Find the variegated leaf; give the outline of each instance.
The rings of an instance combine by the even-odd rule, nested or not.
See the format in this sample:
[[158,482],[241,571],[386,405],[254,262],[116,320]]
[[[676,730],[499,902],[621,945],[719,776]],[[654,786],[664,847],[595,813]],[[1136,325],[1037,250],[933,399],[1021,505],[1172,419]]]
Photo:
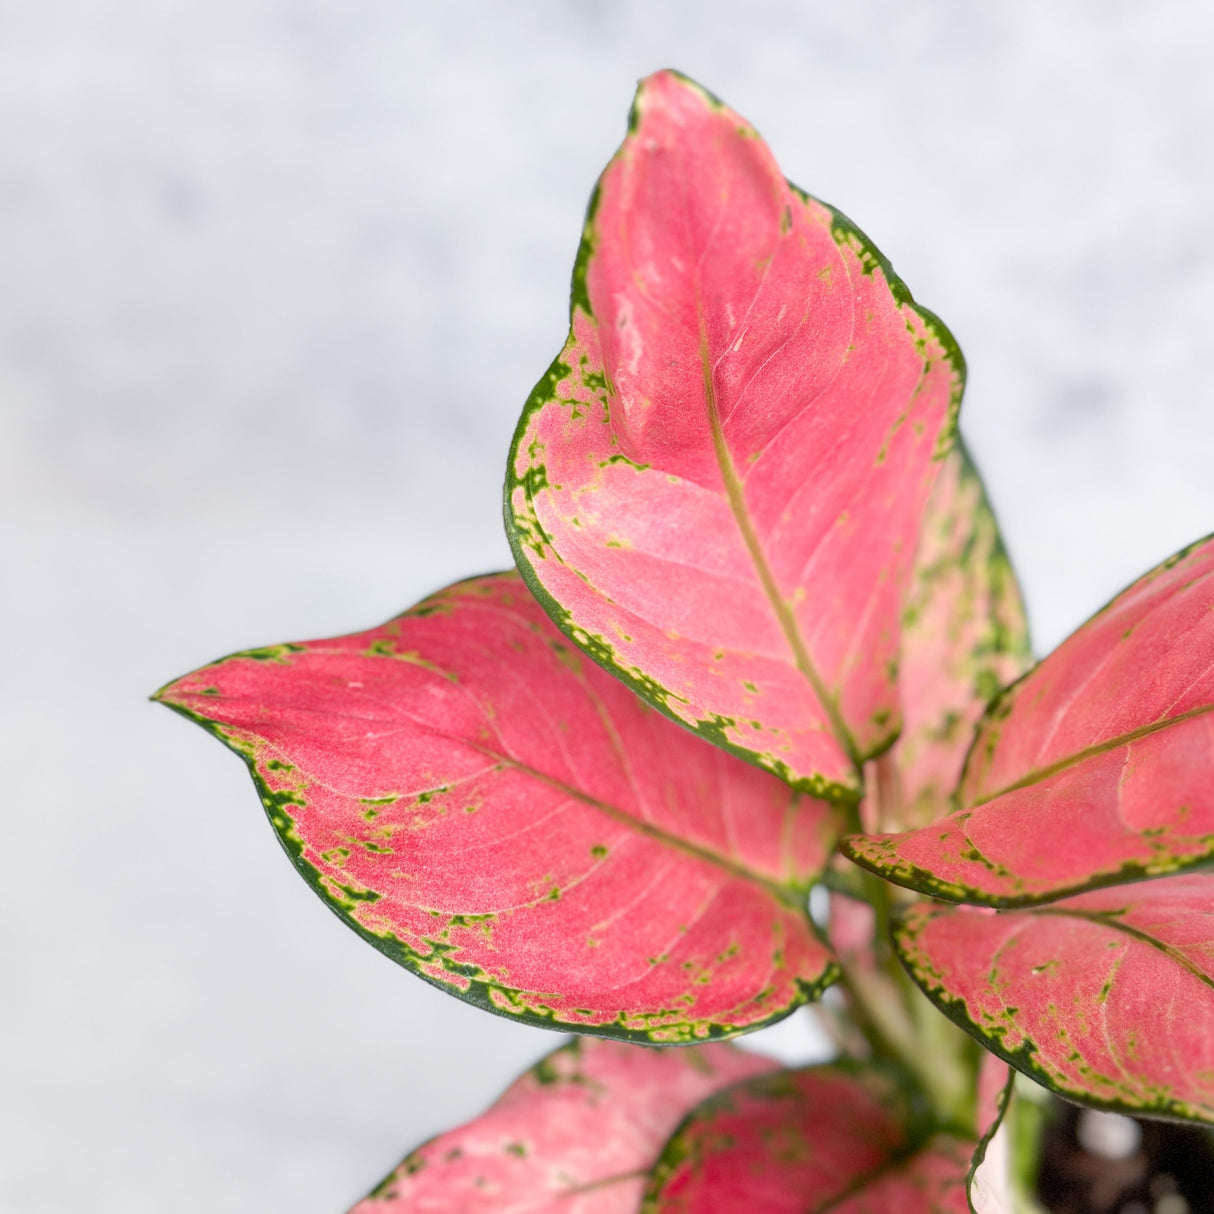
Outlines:
[[1087,889],[1178,871],[1214,859],[1214,539],[1207,538],[1164,562],[1117,597],[995,703],[980,726],[959,791],[960,808],[937,823],[899,835],[850,836],[843,845],[848,855],[886,878],[941,897],[997,906],[1029,905]]
[[976,1117],[980,1138],[972,1159],[967,1179],[967,1189],[970,1207],[974,1214],[1016,1214],[1010,1163],[1010,1143],[1011,1125],[1007,1115],[1013,1095],[1013,1072],[993,1054],[986,1053],[980,1063],[977,1086],[977,1106]]
[[423,1145],[411,1153],[351,1214],[393,1214],[397,1211],[436,1214],[636,1214],[649,1170],[670,1133],[688,1110],[721,1088],[775,1068],[774,1062],[723,1043],[661,1051],[587,1038],[574,1038],[516,1081],[484,1115]]
[[655,1168],[642,1209],[643,1214],[811,1214],[827,1210],[840,1214],[967,1214],[966,1177],[975,1143],[922,1128],[904,1093],[879,1072],[837,1064],[776,1073],[742,1083],[711,1098],[691,1114],[668,1143]]
[[917,904],[895,932],[895,944],[912,975],[941,1009],[1006,1061],[1063,1096],[1097,1107],[1138,1115],[1154,1115],[1214,1122],[1214,875],[1189,873],[1088,893],[1030,909],[1000,912],[979,908]]
[[552,625],[515,573],[457,583],[382,627],[345,637],[237,654],[184,677],[158,693],[158,698],[204,725],[248,762],[280,840],[309,884],[350,926],[384,953],[449,992],[496,1012],[534,1022],[641,1040],[680,1042],[742,1032],[779,1018],[833,981],[835,965],[805,913],[807,889],[830,855],[841,812],[714,748],[662,718],[573,648]]
[[959,442],[943,465],[925,513],[902,625],[900,676],[903,728],[898,740],[872,773],[861,820],[880,831],[903,830],[932,823],[947,813],[980,717],[999,691],[1026,671],[1032,659],[1023,600],[980,477],[963,444]]
[[594,658],[666,714],[809,792],[855,802],[861,761],[888,746],[900,728],[896,677],[900,620],[922,510],[951,437],[963,379],[961,357],[943,324],[918,306],[871,243],[839,213],[787,185],[764,141],[745,120],[686,79],[666,71],[641,82],[627,139],[598,182],[575,271],[569,340],[527,403],[515,437],[506,480],[507,527],[520,569],[557,624]]

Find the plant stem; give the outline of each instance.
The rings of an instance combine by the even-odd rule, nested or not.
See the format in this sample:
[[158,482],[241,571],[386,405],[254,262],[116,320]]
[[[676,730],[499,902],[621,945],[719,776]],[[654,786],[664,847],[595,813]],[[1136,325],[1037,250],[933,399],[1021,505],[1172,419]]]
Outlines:
[[[857,869],[859,895],[871,908],[873,916],[871,948],[840,958],[842,971],[841,987],[847,998],[853,1021],[863,1035],[873,1057],[893,1063],[909,1074],[930,1102],[938,1124],[970,1135],[973,1131],[977,1052],[972,1040],[931,1005],[904,969],[893,947],[890,928],[900,891],[873,873]],[[901,794],[897,774],[887,754],[870,766],[868,813],[874,825],[885,825]],[[854,814],[856,829],[861,829],[858,809]]]

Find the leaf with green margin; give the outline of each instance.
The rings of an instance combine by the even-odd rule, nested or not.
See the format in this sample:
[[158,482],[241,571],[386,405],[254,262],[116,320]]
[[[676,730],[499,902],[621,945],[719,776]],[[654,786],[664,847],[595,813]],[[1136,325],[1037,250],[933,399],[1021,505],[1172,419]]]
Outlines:
[[841,809],[805,796],[666,721],[583,656],[554,628],[515,572],[459,582],[377,630],[233,656],[184,677],[158,693],[159,699],[204,725],[248,762],[280,840],[309,884],[346,923],[383,952],[435,985],[489,1010],[534,1023],[638,1040],[679,1043],[744,1032],[780,1018],[834,981],[836,965],[806,914],[807,890],[825,864],[841,825]]
[[1141,883],[1098,890],[1036,908],[998,912],[983,908],[917,904],[894,930],[895,946],[912,976],[938,1007],[1001,1058],[1064,1097],[1099,1108],[1130,1114],[1214,1122],[1214,875],[1189,873]]
[[670,1140],[654,1168],[641,1214],[703,1214],[742,1210],[749,1214],[811,1214],[829,1209],[834,1214],[968,1214],[966,1179],[976,1142],[932,1130],[905,1090],[876,1069],[840,1063],[766,1075],[739,1084],[713,1097],[692,1112]]
[[1214,859],[1214,575],[1214,538],[1206,538],[1168,559],[1125,590],[994,703],[979,728],[958,793],[959,809],[936,823],[903,834],[850,836],[841,845],[848,856],[886,879],[944,898],[1004,907],[1035,904],[1085,890],[1179,871]]
[[978,723],[993,697],[1030,667],[1032,657],[1023,599],[980,476],[963,443],[959,440],[942,467],[924,514],[911,584],[903,614],[899,675],[903,729],[893,748],[873,764],[861,818],[867,830],[904,830],[932,823],[947,813]]
[[771,1060],[721,1042],[661,1052],[603,1040],[574,1038],[517,1080],[486,1113],[465,1125],[441,1135],[413,1151],[351,1214],[390,1214],[398,1210],[458,1214],[635,1214],[647,1175],[669,1134],[689,1109],[719,1089],[777,1067]]
[[977,1085],[977,1122],[982,1134],[973,1155],[966,1182],[969,1205],[974,1214],[1015,1214],[1015,1202],[1010,1163],[1010,1136],[1013,1128],[1008,1114],[1013,1098],[1014,1072],[993,1054],[985,1053],[980,1064]]
[[591,204],[575,269],[568,343],[529,398],[516,432],[507,471],[505,523],[519,568],[556,623],[588,654],[665,713],[698,733],[814,794],[855,803],[860,791],[859,763],[890,745],[900,729],[896,677],[900,616],[923,507],[952,436],[964,375],[960,353],[939,320],[915,304],[884,258],[844,216],[787,184],[766,145],[747,122],[685,77],[662,71],[640,82],[627,138],[602,175]]

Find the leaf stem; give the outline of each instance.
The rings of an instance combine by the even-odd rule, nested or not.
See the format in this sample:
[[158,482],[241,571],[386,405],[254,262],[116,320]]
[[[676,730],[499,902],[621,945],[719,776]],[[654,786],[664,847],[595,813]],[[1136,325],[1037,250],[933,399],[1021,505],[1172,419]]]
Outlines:
[[[868,870],[858,869],[858,894],[873,910],[873,928],[869,949],[852,957],[840,957],[842,986],[856,1027],[862,1034],[874,1058],[891,1062],[910,1076],[931,1103],[937,1123],[968,1135],[973,1132],[977,1051],[971,1039],[939,1013],[911,980],[893,948],[891,926],[900,890]],[[877,824],[887,817],[899,792],[895,769],[881,771],[881,761],[868,767],[869,814]],[[859,828],[859,808],[851,812]]]

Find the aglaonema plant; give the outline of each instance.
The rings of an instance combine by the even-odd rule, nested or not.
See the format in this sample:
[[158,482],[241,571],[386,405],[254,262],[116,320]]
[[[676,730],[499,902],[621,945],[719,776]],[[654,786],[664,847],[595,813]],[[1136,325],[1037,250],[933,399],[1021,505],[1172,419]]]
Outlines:
[[[205,727],[247,762],[282,847],[322,900],[371,945],[441,989],[507,1018],[579,1034],[519,1080],[484,1117],[418,1148],[357,1209],[780,1212],[1008,1211],[1026,1206],[1011,1067],[1073,1102],[1136,1114],[1214,1123],[1214,735],[1214,540],[1200,541],[1149,572],[1034,666],[1022,603],[979,477],[955,434],[965,366],[944,324],[917,304],[869,239],[840,213],[788,184],[751,125],[688,79],[666,71],[641,82],[626,138],[594,190],[575,266],[569,339],[525,405],[507,462],[506,525],[518,570],[457,583],[370,632],[234,654],[166,686],[156,698]],[[839,995],[818,1006],[840,1052],[831,1063],[789,1071],[721,1040],[773,1023],[835,985]],[[812,887],[829,889],[829,916],[808,914]]]

